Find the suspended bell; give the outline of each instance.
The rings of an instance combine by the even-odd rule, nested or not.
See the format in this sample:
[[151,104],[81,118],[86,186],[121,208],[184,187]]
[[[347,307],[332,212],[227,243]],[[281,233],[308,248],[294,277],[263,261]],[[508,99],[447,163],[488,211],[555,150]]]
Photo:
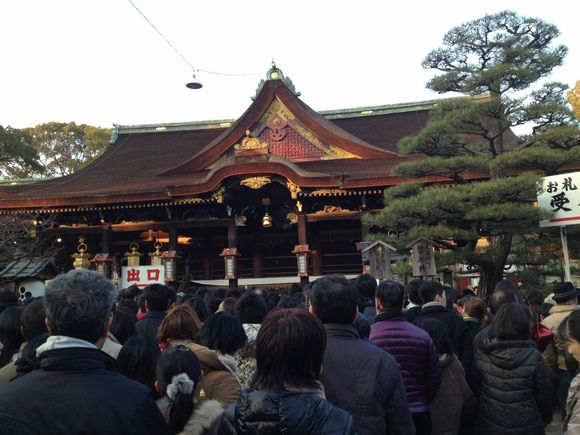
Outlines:
[[270,215],[266,212],[263,217],[262,220],[262,226],[266,228],[268,228],[272,226],[272,219]]

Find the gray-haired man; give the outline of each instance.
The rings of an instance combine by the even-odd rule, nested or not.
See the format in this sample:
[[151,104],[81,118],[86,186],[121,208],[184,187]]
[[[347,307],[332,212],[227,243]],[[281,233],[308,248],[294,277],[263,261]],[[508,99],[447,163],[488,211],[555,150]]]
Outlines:
[[5,418],[11,422],[20,421],[38,434],[168,434],[164,420],[146,388],[140,384],[113,372],[114,360],[100,349],[107,335],[111,322],[111,311],[114,301],[114,289],[111,282],[98,273],[86,270],[74,270],[56,277],[47,287],[45,297],[46,320],[51,336],[37,351],[40,362],[40,369],[31,372],[0,389],[0,428]]

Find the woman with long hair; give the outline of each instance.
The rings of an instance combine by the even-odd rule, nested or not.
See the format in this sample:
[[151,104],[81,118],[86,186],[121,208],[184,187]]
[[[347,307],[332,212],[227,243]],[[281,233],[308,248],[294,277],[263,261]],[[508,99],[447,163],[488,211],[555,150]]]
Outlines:
[[140,335],[135,335],[127,340],[120,350],[117,359],[117,372],[144,385],[150,390],[153,397],[156,396],[154,385],[155,381],[155,372],[158,359],[160,355],[160,351],[159,347],[154,339],[148,336]]
[[476,426],[482,435],[545,435],[544,426],[552,420],[552,387],[547,369],[531,335],[533,323],[531,310],[525,304],[510,302],[501,306],[491,322],[491,334],[494,339],[481,345],[476,357],[472,383],[473,390],[479,401]]
[[256,346],[256,372],[252,385],[253,389],[244,389],[239,400],[234,407],[228,408],[228,416],[238,433],[262,435],[283,433],[288,434],[305,434],[314,435],[331,434],[336,435],[353,433],[351,416],[347,412],[335,407],[325,400],[323,389],[319,379],[326,343],[326,332],[320,320],[303,309],[282,309],[278,308],[271,311],[264,320],[257,337]]
[[156,373],[156,390],[163,395],[168,405],[165,409],[165,417],[172,434],[193,435],[202,435],[217,434],[222,435],[235,434],[229,423],[224,417],[224,410],[221,403],[214,400],[206,400],[200,403],[195,400],[196,387],[201,381],[203,377],[200,362],[194,353],[182,344],[166,350],[162,353],[158,361]]

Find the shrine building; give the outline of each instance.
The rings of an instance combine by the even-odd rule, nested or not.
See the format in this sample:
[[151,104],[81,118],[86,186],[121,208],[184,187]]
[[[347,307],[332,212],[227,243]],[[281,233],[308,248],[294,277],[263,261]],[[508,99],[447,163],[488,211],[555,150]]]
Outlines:
[[157,125],[117,126],[110,144],[101,155],[84,168],[69,176],[11,185],[0,185],[0,214],[52,216],[56,223],[51,231],[63,247],[56,265],[60,272],[74,267],[71,255],[76,255],[76,266],[96,268],[110,276],[119,274],[123,264],[136,265],[161,264],[165,266],[165,281],[180,281],[185,277],[203,285],[241,284],[305,282],[309,277],[334,273],[357,274],[362,272],[361,255],[356,243],[366,240],[368,230],[361,221],[363,212],[383,208],[383,190],[406,180],[389,174],[395,165],[416,157],[398,155],[397,144],[402,137],[414,134],[424,127],[435,101],[317,112],[305,104],[289,79],[274,65],[259,86],[248,108],[238,119]]

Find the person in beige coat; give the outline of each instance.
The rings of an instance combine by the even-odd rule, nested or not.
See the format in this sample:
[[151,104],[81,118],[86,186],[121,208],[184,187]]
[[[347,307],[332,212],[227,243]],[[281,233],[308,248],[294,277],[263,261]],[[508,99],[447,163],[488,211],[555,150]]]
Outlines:
[[187,345],[196,355],[200,361],[204,376],[199,386],[199,399],[213,399],[221,402],[224,408],[237,401],[240,396],[241,388],[238,372],[238,367],[233,355],[238,350],[246,343],[246,335],[241,323],[237,318],[218,312],[207,319],[199,332],[196,344],[192,343]]
[[578,309],[578,290],[569,281],[555,284],[553,298],[557,304],[550,310],[549,315],[542,322],[543,325],[551,329],[554,333],[554,338],[548,345],[542,354],[545,364],[552,373],[558,380],[557,396],[558,404],[563,420],[565,417],[565,407],[567,394],[574,373],[569,372],[566,366],[565,355],[565,348],[566,344],[558,334],[558,330],[562,322],[566,318],[574,311]]

